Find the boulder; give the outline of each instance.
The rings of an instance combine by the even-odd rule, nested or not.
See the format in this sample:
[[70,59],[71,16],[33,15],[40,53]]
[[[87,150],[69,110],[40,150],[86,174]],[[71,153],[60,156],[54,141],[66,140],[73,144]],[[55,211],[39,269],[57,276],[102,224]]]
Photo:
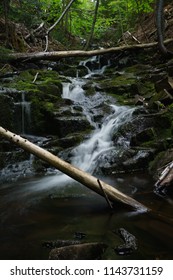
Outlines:
[[149,127],[145,129],[140,132],[138,132],[135,136],[134,134],[131,138],[130,145],[133,146],[137,146],[142,144],[143,143],[157,139],[157,137],[156,133],[154,129],[154,127]]
[[121,245],[116,246],[115,248],[115,252],[120,255],[128,255],[132,253],[133,253],[133,251],[137,250],[137,240],[135,236],[123,228],[119,228],[118,231],[118,233],[125,243]]
[[74,245],[67,246],[53,249],[50,251],[49,258],[51,260],[94,260],[101,259],[102,255],[105,251],[107,247],[107,245],[103,243],[99,243],[96,242],[92,243],[86,243]]
[[0,93],[0,118],[1,126],[10,130],[13,126],[13,113],[14,107],[13,98],[5,94]]

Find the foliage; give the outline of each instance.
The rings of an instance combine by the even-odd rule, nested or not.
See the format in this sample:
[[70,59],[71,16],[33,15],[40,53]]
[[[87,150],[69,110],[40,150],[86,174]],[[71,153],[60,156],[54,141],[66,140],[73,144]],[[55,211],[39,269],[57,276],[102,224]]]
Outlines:
[[[107,39],[117,40],[122,36],[125,31],[132,29],[138,17],[142,14],[152,12],[152,6],[155,0],[100,0],[100,3],[95,27],[94,38],[98,40]],[[29,27],[38,25],[43,21],[45,21],[49,27],[59,18],[66,5],[69,3],[69,0],[19,0],[21,1],[11,0],[10,5],[9,16],[12,20],[25,23]],[[60,23],[56,28],[54,32],[55,38],[63,42],[64,38],[69,39],[70,35],[80,38],[87,38],[91,30],[93,19],[96,0],[75,0],[68,12]],[[4,7],[0,4],[0,12]]]

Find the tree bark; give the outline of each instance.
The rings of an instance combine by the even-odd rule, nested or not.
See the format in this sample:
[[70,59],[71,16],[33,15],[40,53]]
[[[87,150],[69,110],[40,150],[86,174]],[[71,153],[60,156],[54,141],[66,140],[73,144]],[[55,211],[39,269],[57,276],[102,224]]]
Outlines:
[[[97,55],[101,55],[111,53],[117,53],[125,51],[132,51],[156,47],[158,46],[158,42],[154,42],[152,43],[138,44],[130,45],[126,46],[126,45],[104,49],[100,49],[88,51],[80,50],[60,51],[45,52],[29,53],[11,53],[5,56],[8,62],[17,61],[28,61],[49,60],[58,60],[63,58],[74,57],[88,57]],[[173,39],[169,39],[164,42],[166,44],[173,42]],[[4,57],[0,57],[0,61],[4,61]]]
[[[99,179],[102,188],[101,189],[98,183],[98,179],[93,176],[66,162],[40,147],[32,143],[18,135],[17,135],[7,130],[0,126],[0,135],[5,138],[19,146],[25,150],[33,154],[43,160],[47,162],[62,172],[94,191],[102,196],[105,196],[105,192],[110,201],[115,202],[120,202],[126,206],[128,206],[133,209],[143,211],[148,211],[149,209],[142,204],[138,202],[132,198],[126,195],[109,185],[100,180]],[[102,187],[105,191],[103,193]]]
[[173,184],[173,162],[170,162],[162,172],[158,180],[155,185],[156,189],[164,189],[164,188],[169,186]]
[[86,44],[85,49],[86,50],[88,49],[91,43],[93,37],[95,25],[96,23],[98,11],[99,5],[99,0],[97,0],[95,5],[95,9],[93,21],[90,34]]
[[71,0],[64,10],[62,14],[61,15],[53,25],[47,30],[46,34],[45,38],[46,36],[46,46],[45,51],[47,51],[48,47],[48,38],[50,33],[59,23],[66,14],[75,0]]

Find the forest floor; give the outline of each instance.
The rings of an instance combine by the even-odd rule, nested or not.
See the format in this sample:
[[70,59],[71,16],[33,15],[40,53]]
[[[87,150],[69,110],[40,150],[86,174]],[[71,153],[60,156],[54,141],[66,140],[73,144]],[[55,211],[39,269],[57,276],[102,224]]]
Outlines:
[[[151,13],[141,17],[141,18],[139,23],[137,24],[133,34],[138,40],[141,43],[153,42],[157,40],[156,24],[156,20],[155,13]],[[173,36],[173,1],[172,4],[166,5],[164,10],[165,24],[165,39],[171,39]]]

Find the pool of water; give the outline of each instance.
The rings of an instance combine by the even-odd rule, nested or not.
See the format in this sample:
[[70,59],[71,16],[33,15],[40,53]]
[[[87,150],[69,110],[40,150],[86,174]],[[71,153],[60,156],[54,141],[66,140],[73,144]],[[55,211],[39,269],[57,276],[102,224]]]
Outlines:
[[[1,222],[0,227],[0,260],[19,259],[48,259],[50,250],[43,246],[44,241],[53,240],[75,240],[75,232],[80,232],[85,233],[85,238],[81,241],[86,242],[103,242],[107,244],[108,248],[103,255],[103,259],[173,259],[173,199],[170,197],[161,197],[153,192],[154,184],[149,175],[141,173],[134,173],[132,174],[123,174],[101,179],[112,185],[117,187],[123,192],[133,197],[153,210],[148,213],[141,213],[124,208],[117,204],[112,212],[105,199],[89,190],[87,188],[76,183],[70,183],[65,186],[54,186],[50,188],[44,188],[44,183],[52,180],[52,176],[44,178],[32,178],[21,180],[11,183],[2,184],[0,187]],[[124,242],[116,232],[120,226],[124,228],[136,237],[138,245],[138,249],[131,254],[123,256],[119,255],[115,252],[114,248]],[[38,188],[41,182],[42,188]]]

